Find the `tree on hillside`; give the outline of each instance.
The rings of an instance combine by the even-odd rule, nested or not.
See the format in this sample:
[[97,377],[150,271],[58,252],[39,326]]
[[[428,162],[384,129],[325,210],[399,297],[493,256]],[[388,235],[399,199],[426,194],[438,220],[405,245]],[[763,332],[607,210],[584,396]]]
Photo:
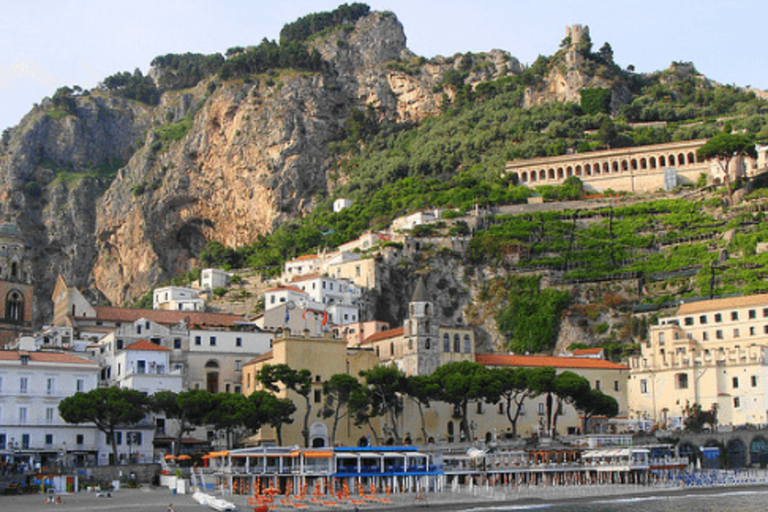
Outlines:
[[278,383],[282,384],[285,388],[298,394],[304,398],[305,404],[305,410],[302,431],[302,435],[304,439],[305,447],[309,447],[309,420],[312,408],[310,395],[312,391],[312,374],[308,369],[295,370],[284,364],[273,365],[265,364],[256,375],[256,379],[268,390],[274,392],[279,392],[279,388]]
[[154,394],[151,399],[151,410],[164,412],[167,419],[175,420],[179,423],[176,435],[176,442],[174,446],[173,455],[179,455],[182,444],[184,434],[191,432],[195,427],[204,425],[206,418],[213,406],[213,396],[205,390],[193,389],[179,393],[164,391]]
[[85,393],[79,392],[61,401],[59,405],[59,413],[64,421],[75,424],[88,423],[94,423],[98,429],[106,435],[112,449],[113,463],[117,464],[118,458],[115,432],[117,428],[133,425],[144,419],[148,409],[148,399],[139,391],[114,387],[98,388]]
[[562,405],[567,404],[573,405],[579,402],[590,390],[590,385],[588,380],[584,377],[570,371],[566,371],[557,375],[554,381],[553,385],[555,401],[552,413],[550,435],[554,437],[556,430],[558,416],[562,414]]
[[390,420],[388,428],[395,443],[402,443],[402,438],[398,429],[398,418],[402,410],[401,394],[405,391],[405,375],[394,365],[385,366],[380,365],[359,374],[364,378],[372,400],[371,410]]
[[512,428],[512,436],[517,437],[517,422],[523,410],[524,402],[529,398],[536,397],[537,391],[529,386],[532,369],[524,368],[504,367],[506,368],[494,368],[490,370],[491,378],[498,383],[499,389],[500,399],[504,401],[504,407],[506,416],[509,421]]
[[245,417],[245,426],[254,432],[261,428],[264,424],[268,424],[274,428],[276,433],[278,446],[282,446],[282,425],[293,423],[292,415],[297,409],[295,405],[290,399],[284,398],[278,398],[273,394],[264,390],[256,390],[248,396],[248,400],[253,406],[251,414]]
[[213,425],[216,430],[224,431],[226,447],[228,449],[232,448],[238,441],[248,423],[249,418],[253,417],[254,411],[253,403],[248,400],[244,395],[228,393],[217,393],[212,395],[213,400],[212,408],[206,418],[206,423]]
[[733,206],[733,200],[731,186],[732,179],[730,165],[733,160],[739,157],[750,157],[756,160],[757,156],[753,135],[749,134],[734,134],[723,132],[712,137],[696,151],[698,160],[712,160],[716,161],[725,178],[725,183],[729,201],[729,206]]
[[[333,417],[333,423],[331,439],[331,446],[335,446],[336,435],[338,424],[340,419],[349,414],[349,403],[350,399],[353,395],[361,386],[360,382],[353,376],[346,374],[334,374],[323,385],[323,390],[325,397],[324,407],[322,411],[323,418],[328,418]],[[344,407],[348,410],[343,411]]]
[[471,440],[472,434],[468,417],[468,405],[472,402],[485,401],[491,403],[497,402],[499,398],[498,383],[494,382],[487,368],[481,364],[469,361],[461,361],[439,366],[431,376],[437,388],[439,400],[453,405],[461,419],[461,429]]
[[439,396],[439,389],[434,380],[427,376],[414,375],[406,377],[405,388],[405,392],[410,399],[415,402],[419,410],[423,440],[426,445],[428,437],[424,412],[424,408],[429,406],[430,402],[434,399]]
[[620,410],[617,401],[612,397],[599,390],[591,389],[576,400],[575,406],[582,414],[582,432],[587,435],[589,420],[596,416],[604,416],[610,418],[616,416]]

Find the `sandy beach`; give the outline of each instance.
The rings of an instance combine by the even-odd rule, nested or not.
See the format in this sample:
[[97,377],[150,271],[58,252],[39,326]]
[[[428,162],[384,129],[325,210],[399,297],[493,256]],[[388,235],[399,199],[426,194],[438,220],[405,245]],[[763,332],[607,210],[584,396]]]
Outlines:
[[[740,489],[768,491],[768,486],[760,485],[733,487],[679,487],[675,488],[627,485],[608,485],[604,486],[541,487],[504,491],[491,489],[477,488],[472,491],[446,492],[428,494],[427,503],[414,503],[413,495],[390,495],[391,504],[371,504],[360,506],[361,510],[375,511],[396,510],[422,510],[426,508],[443,511],[454,511],[488,507],[535,505],[539,506],[549,503],[570,503],[615,497],[631,497],[717,493]],[[62,511],[97,511],[126,512],[149,511],[165,512],[171,503],[175,512],[196,512],[213,509],[203,508],[188,495],[175,495],[166,488],[144,486],[138,489],[123,489],[113,492],[111,497],[98,497],[93,493],[61,494],[62,505],[45,504],[46,495],[0,496],[0,509],[13,512]],[[252,511],[246,496],[225,496],[224,498],[236,505],[240,511]],[[303,510],[355,510],[352,504],[342,504],[337,507],[310,507]],[[294,510],[291,506],[278,505],[277,510]]]

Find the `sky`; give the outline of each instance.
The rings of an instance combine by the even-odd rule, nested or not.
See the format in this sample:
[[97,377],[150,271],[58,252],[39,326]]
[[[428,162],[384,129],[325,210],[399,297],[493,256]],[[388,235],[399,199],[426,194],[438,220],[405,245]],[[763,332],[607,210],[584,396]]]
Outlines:
[[[589,25],[594,51],[608,41],[613,48],[615,61],[623,67],[634,65],[637,72],[651,72],[667,68],[672,61],[690,61],[704,76],[722,83],[768,90],[768,63],[765,25],[768,3],[763,0],[370,0],[366,2],[374,11],[392,10],[404,26],[409,50],[424,57],[501,49],[529,65],[540,55],[553,55],[565,35],[565,26],[575,24]],[[223,53],[230,47],[257,44],[264,38],[278,40],[282,25],[310,13],[332,10],[343,0],[73,0],[0,0],[3,14],[0,18],[0,130],[16,125],[33,105],[63,86],[95,87],[101,80],[117,72],[139,69],[146,73],[153,58],[168,53]]]

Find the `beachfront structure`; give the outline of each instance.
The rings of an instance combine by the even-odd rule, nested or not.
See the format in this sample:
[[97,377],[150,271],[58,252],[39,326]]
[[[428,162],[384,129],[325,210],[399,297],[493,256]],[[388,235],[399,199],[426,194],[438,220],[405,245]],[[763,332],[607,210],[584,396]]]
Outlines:
[[683,427],[686,406],[700,405],[705,411],[716,404],[718,424],[724,425],[765,424],[768,420],[768,294],[697,301],[681,304],[674,316],[660,318],[659,324],[651,327],[647,341],[641,345],[641,354],[630,359],[629,401],[630,417],[639,420],[645,420],[662,428],[678,429]]
[[92,425],[75,425],[66,423],[59,415],[58,406],[61,401],[77,392],[89,392],[98,386],[99,366],[93,362],[67,353],[30,351],[18,351],[2,350],[0,354],[0,460],[23,463],[33,468],[36,463],[45,466],[100,461],[99,452],[106,458],[109,448],[103,435]]
[[205,307],[205,300],[199,296],[199,291],[191,288],[176,286],[168,286],[159,288],[153,290],[153,309],[158,310],[191,311],[204,311]]
[[[352,501],[354,496],[367,499],[368,504],[391,501],[385,496],[394,493],[413,493],[431,490],[441,490],[442,473],[430,454],[411,446],[390,446],[386,447],[370,447],[323,449],[300,449],[296,447],[261,447],[215,452],[206,455],[207,467],[201,471],[204,484],[208,486],[231,489],[234,494],[259,495],[264,494],[279,494],[292,495],[298,500],[320,505],[337,506],[341,503],[356,505],[363,504]],[[296,501],[283,503],[289,506]],[[206,477],[213,482],[205,482]]]

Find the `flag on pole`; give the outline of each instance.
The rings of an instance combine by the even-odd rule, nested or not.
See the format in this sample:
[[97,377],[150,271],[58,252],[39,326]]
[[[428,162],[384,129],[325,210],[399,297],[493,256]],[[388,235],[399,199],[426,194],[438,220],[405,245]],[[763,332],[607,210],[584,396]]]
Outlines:
[[323,314],[322,326],[325,326],[328,322],[328,315],[327,311],[324,311]]

